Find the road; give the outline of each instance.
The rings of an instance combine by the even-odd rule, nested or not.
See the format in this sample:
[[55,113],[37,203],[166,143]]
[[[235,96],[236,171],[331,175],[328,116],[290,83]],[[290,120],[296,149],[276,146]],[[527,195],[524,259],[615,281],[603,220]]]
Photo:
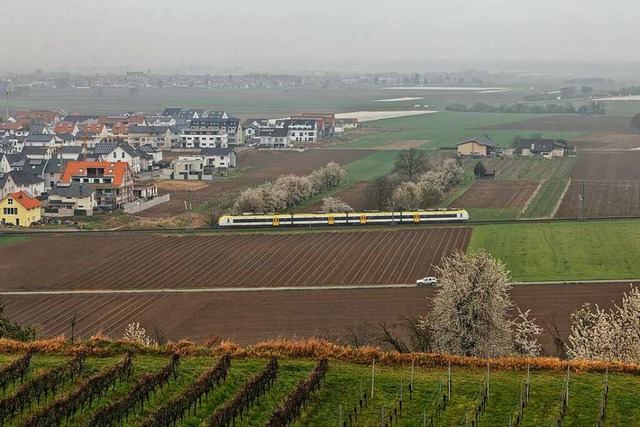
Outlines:
[[[221,293],[271,292],[300,291],[329,291],[375,289],[395,289],[416,288],[416,284],[388,284],[368,285],[337,285],[315,286],[281,287],[242,287],[226,288],[222,287],[210,288],[161,288],[139,289],[96,289],[62,290],[36,291],[0,291],[0,296],[15,296],[78,295],[121,295],[126,294],[149,295],[176,294]],[[581,285],[615,283],[639,283],[640,279],[627,279],[623,280],[592,280],[570,281],[524,282],[511,282],[511,286]]]

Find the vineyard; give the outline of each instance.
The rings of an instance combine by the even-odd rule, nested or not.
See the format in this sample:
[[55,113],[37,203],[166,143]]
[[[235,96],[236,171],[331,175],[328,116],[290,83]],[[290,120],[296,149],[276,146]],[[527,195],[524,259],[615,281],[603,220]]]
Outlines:
[[216,357],[203,352],[182,355],[167,353],[135,354],[119,350],[100,355],[88,353],[35,353],[0,355],[0,380],[6,384],[0,395],[0,423],[4,426],[260,426],[268,427],[285,426],[485,426],[596,425],[619,426],[637,425],[640,421],[636,392],[640,379],[636,374],[604,371],[583,372],[570,366],[564,369],[543,369],[539,363],[529,366],[524,362],[499,368],[476,361],[474,366],[452,365],[443,358],[440,363],[427,367],[411,362],[390,366],[372,358],[370,363],[357,364],[335,359],[302,359],[289,357],[247,358],[226,354]]
[[181,236],[129,236],[125,239],[117,236],[56,236],[32,239],[14,246],[0,248],[0,255],[3,259],[3,274],[0,280],[0,289],[131,289],[300,286],[413,283],[417,278],[433,274],[433,265],[438,265],[443,255],[449,254],[456,249],[465,250],[471,233],[469,228],[399,228],[393,231],[336,232],[236,234]]
[[539,186],[537,182],[523,181],[516,181],[480,180],[475,182],[472,186],[458,198],[451,203],[450,207],[469,208],[495,208],[499,209],[512,208],[523,208]]

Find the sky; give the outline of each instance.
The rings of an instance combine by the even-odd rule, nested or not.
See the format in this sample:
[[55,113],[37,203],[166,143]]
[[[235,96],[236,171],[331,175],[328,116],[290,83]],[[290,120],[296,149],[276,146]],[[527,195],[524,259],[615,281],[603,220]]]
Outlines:
[[141,70],[183,72],[208,70],[213,72],[331,70],[337,71],[426,70],[449,64],[466,67],[482,64],[488,66],[520,62],[541,63],[554,61],[573,62],[635,62],[640,33],[636,28],[640,18],[640,8],[633,0],[392,0],[235,0],[231,1],[209,0],[172,1],[164,0],[30,0],[0,0],[0,71],[31,71],[37,68],[47,71],[110,70]]

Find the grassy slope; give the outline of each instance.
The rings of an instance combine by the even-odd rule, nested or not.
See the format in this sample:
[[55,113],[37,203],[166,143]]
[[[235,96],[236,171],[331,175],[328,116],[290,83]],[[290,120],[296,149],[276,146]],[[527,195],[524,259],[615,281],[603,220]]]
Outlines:
[[28,239],[30,237],[28,236],[11,236],[3,235],[1,236],[0,237],[0,247],[14,244],[19,243]]
[[[431,415],[438,381],[446,379],[446,368],[415,368],[413,399],[409,400],[408,387],[410,367],[377,366],[374,397],[360,415],[358,425],[377,425],[383,405],[387,414],[397,406],[401,381],[403,385],[403,417],[398,425],[405,426],[422,425],[423,413]],[[342,405],[343,419],[348,421],[348,414],[358,402],[361,387],[371,393],[371,367],[332,361],[322,389],[317,398],[307,409],[295,426],[338,426],[340,405]],[[525,411],[523,426],[553,425],[558,411],[565,373],[553,371],[538,371],[531,374],[531,400]],[[237,422],[237,426],[258,426],[263,424],[276,406],[312,368],[315,362],[308,360],[282,360],[280,373],[276,386],[254,406],[242,420]],[[565,425],[573,426],[594,425],[598,412],[603,375],[595,373],[571,373],[571,397]],[[480,420],[480,426],[505,425],[519,393],[520,385],[525,377],[524,372],[508,370],[492,371],[490,379],[491,389],[487,410]],[[265,365],[266,360],[247,359],[233,359],[230,375],[223,385],[203,399],[202,406],[185,418],[179,426],[198,426],[225,401],[233,396],[248,379]],[[453,367],[452,372],[452,399],[439,425],[463,425],[465,413],[471,412],[477,403],[478,390],[485,377],[485,369]],[[640,378],[632,374],[610,374],[610,390],[607,417],[607,426],[637,425],[640,421],[640,410],[637,406],[635,392],[640,384]],[[144,411],[139,410],[122,425],[133,426],[146,414],[158,408],[183,389],[216,361],[210,357],[184,357],[179,369],[180,377],[151,398]],[[129,383],[120,384],[90,408],[74,417],[71,424],[80,425],[88,420],[96,409],[123,395],[140,374],[157,370],[167,363],[168,358],[156,356],[138,356],[134,363],[134,375]],[[32,363],[35,371],[64,363],[60,356],[37,355]],[[119,357],[99,359],[92,357],[87,360],[86,376],[115,363]],[[58,394],[65,395],[73,386],[68,384]],[[0,365],[14,357],[0,356]],[[32,407],[32,412],[44,406],[43,402]],[[11,386],[3,395],[11,395],[15,390]],[[25,380],[33,378],[32,372]]]
[[[439,112],[439,113],[373,121],[365,125],[370,127],[391,128],[395,130],[367,135],[352,143],[335,146],[335,148],[373,148],[384,145],[392,141],[405,140],[425,140],[424,149],[436,149],[442,147],[454,147],[459,142],[478,135],[487,134],[501,146],[505,147],[509,146],[515,135],[529,135],[532,131],[506,130],[477,130],[482,127],[520,121],[540,116],[539,115],[517,114],[494,114]],[[544,132],[544,136],[550,138],[564,138],[569,139],[581,134],[576,132]]]
[[485,249],[506,263],[514,280],[523,281],[610,279],[628,279],[640,277],[640,265],[637,261],[637,254],[640,249],[640,220],[617,220],[612,221],[500,224],[483,225],[475,227],[468,250]]

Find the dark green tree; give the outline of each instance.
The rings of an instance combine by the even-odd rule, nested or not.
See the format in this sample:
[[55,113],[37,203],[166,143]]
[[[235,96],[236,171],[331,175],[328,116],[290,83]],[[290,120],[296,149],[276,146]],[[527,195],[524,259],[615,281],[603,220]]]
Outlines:
[[21,326],[8,318],[4,312],[5,305],[0,298],[0,338],[11,339],[21,341],[27,341],[34,340],[37,334],[35,328]]
[[474,167],[474,174],[476,177],[480,177],[486,173],[486,169],[484,163],[481,161],[480,161],[476,163]]
[[429,167],[428,157],[425,151],[412,148],[407,150],[402,150],[396,155],[395,170],[399,173],[410,179],[411,179],[427,171]]

